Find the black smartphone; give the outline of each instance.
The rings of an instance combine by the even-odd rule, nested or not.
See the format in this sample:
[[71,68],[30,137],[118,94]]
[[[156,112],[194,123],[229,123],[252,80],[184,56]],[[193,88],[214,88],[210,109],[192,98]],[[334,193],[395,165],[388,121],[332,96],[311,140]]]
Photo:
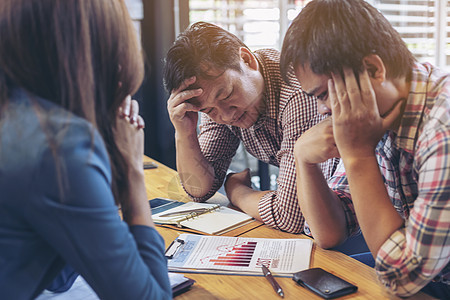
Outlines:
[[297,282],[300,285],[306,288],[320,296],[325,299],[331,299],[339,297],[356,292],[357,290],[357,286],[346,281],[320,268],[313,268],[298,272],[293,275],[293,280]]
[[184,202],[182,202],[170,199],[162,198],[156,198],[149,200],[149,202],[152,212],[152,214],[156,214],[167,210],[184,204]]
[[162,198],[155,198],[150,200],[149,201],[150,207],[153,209],[167,204],[171,204],[175,202],[174,200]]

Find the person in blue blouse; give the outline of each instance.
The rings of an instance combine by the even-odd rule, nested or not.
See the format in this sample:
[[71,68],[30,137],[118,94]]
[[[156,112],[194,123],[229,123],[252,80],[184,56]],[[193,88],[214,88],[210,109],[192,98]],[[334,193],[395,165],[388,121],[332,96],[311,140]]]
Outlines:
[[[155,229],[147,199],[142,165],[144,120],[139,116],[138,104],[129,96],[137,90],[143,79],[143,60],[125,4],[122,0],[2,0],[0,6],[0,283],[1,299],[33,299],[48,287],[65,266],[69,266],[82,275],[101,299],[172,299],[164,249],[164,241]],[[123,222],[119,215],[118,206],[122,209]]]

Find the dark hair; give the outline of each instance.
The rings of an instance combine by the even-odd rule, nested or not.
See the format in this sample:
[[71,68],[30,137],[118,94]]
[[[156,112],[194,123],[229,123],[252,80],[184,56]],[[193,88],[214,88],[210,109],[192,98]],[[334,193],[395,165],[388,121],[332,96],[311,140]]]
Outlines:
[[180,86],[184,80],[193,76],[204,78],[209,78],[208,70],[214,69],[220,71],[224,71],[228,69],[241,70],[240,65],[239,47],[247,47],[243,42],[234,35],[218,26],[204,22],[197,22],[188,27],[184,32],[179,35],[167,53],[165,60],[164,73],[164,84],[166,89],[169,93]]
[[15,86],[19,86],[36,96],[44,98],[57,104],[92,123],[99,131],[105,142],[110,158],[113,175],[113,191],[117,202],[123,189],[127,190],[126,164],[118,149],[113,136],[112,129],[115,125],[116,111],[126,95],[134,93],[139,87],[143,78],[143,63],[134,29],[123,0],[1,0],[0,5],[0,109],[8,103],[8,91]]
[[333,72],[339,72],[345,67],[350,67],[355,71],[361,71],[363,58],[370,54],[377,54],[383,61],[387,70],[387,77],[394,78],[404,76],[409,77],[415,59],[404,43],[399,34],[379,11],[363,0],[314,0],[304,7],[299,15],[294,19],[287,32],[283,42],[280,66],[284,81],[288,80],[287,74],[290,66],[297,67],[309,63],[311,70],[317,74],[329,74]]

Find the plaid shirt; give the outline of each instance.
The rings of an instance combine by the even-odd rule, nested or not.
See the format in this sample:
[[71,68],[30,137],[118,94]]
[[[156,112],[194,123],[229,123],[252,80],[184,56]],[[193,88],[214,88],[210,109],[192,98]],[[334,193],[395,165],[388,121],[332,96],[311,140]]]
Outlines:
[[[299,84],[295,77],[291,76],[290,81],[291,85],[286,84],[281,77],[279,67],[280,55],[278,51],[271,49],[263,49],[255,52],[264,78],[266,109],[253,126],[247,129],[218,124],[211,120],[206,114],[202,114],[199,137],[199,141],[202,153],[215,169],[215,179],[212,189],[202,198],[190,197],[195,201],[207,201],[222,185],[229,166],[241,141],[249,153],[260,160],[279,167],[279,175],[277,181],[278,187],[277,191],[270,191],[261,198],[259,204],[259,213],[265,224],[289,232],[298,233],[303,231],[304,219],[298,203],[296,189],[296,176],[293,152],[294,145],[301,134],[324,118],[317,113],[317,104],[315,98],[307,96],[300,88]],[[331,176],[337,164],[337,159],[332,159],[322,164],[322,169],[327,179]]]
[[[405,296],[414,294],[432,280],[438,278],[449,270],[450,248],[450,82],[450,76],[427,64],[416,64],[412,76],[411,89],[404,114],[398,132],[388,131],[376,147],[377,158],[387,191],[395,208],[405,221],[405,227],[395,231],[382,246],[377,255],[375,268],[381,282],[396,293]],[[358,231],[358,225],[351,201],[347,179],[342,162],[329,183],[345,204],[346,208],[349,233]]]

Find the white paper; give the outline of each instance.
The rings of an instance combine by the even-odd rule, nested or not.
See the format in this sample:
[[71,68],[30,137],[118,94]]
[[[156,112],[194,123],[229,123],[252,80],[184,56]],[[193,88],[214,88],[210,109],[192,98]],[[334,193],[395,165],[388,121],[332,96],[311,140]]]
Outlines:
[[67,291],[62,293],[54,293],[46,290],[37,297],[36,300],[95,300],[99,300],[99,298],[96,294],[84,279],[80,276],[78,276],[71,288]]
[[181,234],[178,239],[183,241],[173,258],[168,261],[169,271],[175,271],[209,273],[236,274],[251,275],[263,275],[261,268],[262,264],[266,265],[271,271],[274,276],[284,276],[289,277],[294,273],[309,268],[312,245],[312,241],[308,239],[279,239],[232,237],[218,236],[205,236],[189,234]]
[[182,274],[178,273],[169,272],[169,278],[171,285],[172,289],[177,286],[183,283],[184,282],[189,280],[190,279],[186,277]]
[[[86,281],[80,276],[78,276],[71,288],[67,291],[62,293],[54,293],[46,290],[34,300],[99,300],[99,298]],[[169,272],[169,278],[172,288],[184,282],[190,280],[181,274]]]

